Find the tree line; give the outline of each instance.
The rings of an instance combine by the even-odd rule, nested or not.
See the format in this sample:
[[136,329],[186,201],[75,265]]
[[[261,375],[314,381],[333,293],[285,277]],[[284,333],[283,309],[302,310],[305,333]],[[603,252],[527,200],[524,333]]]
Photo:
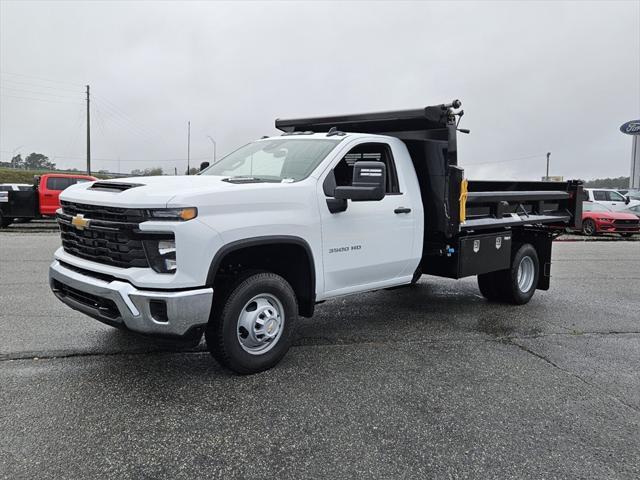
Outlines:
[[[53,171],[57,170],[56,163],[52,161],[45,154],[33,152],[23,158],[21,154],[16,155],[8,162],[0,162],[0,167],[25,170],[40,170]],[[129,173],[133,176],[155,176],[164,175],[162,167],[153,167],[144,169],[134,169]],[[113,172],[106,170],[98,170],[97,173],[107,175]],[[81,172],[76,168],[63,169],[66,172]]]
[[50,160],[47,156],[41,153],[33,152],[24,158],[23,158],[21,154],[16,155],[8,162],[0,162],[0,166],[5,166],[9,168],[31,170],[56,170],[56,164]]

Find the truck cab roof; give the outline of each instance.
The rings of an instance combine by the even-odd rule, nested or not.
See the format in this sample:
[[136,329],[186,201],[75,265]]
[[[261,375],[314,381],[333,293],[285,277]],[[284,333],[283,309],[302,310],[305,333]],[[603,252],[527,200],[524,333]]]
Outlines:
[[346,139],[378,137],[385,139],[391,139],[393,136],[370,133],[347,132],[337,131],[333,134],[330,135],[326,132],[302,132],[284,133],[279,135],[267,136],[261,138],[257,141],[267,141],[281,139],[291,139],[312,140],[325,139],[342,140]]

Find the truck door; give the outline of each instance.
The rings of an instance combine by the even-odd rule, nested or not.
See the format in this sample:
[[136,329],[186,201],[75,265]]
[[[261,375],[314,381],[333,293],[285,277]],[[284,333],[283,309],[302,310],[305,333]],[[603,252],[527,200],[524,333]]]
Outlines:
[[41,215],[47,215],[51,216],[55,215],[56,210],[60,207],[59,197],[61,192],[70,186],[80,182],[88,181],[89,180],[71,177],[51,176],[43,176],[39,189],[40,211]]
[[[422,217],[422,205],[416,206],[415,202],[421,202],[420,198],[414,198],[419,192],[416,186],[411,193],[402,174],[408,171],[397,166],[390,143],[375,141],[362,141],[354,146],[323,173],[319,183],[318,195],[321,219],[325,293],[334,295],[370,289],[403,282],[398,280],[407,275],[410,279],[419,260],[415,255],[416,229],[416,213]],[[335,180],[335,186],[349,186],[352,180],[353,164],[359,160],[372,160],[385,162],[387,169],[387,182],[385,196],[381,201],[348,201],[346,211],[330,213],[326,199],[332,197],[326,186]],[[410,158],[406,152],[405,162],[410,163]]]

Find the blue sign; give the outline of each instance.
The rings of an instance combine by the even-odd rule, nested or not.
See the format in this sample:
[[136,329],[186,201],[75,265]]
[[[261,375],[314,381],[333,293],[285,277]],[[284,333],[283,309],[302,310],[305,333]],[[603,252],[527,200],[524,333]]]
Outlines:
[[620,131],[623,133],[631,135],[640,135],[640,120],[634,120],[625,123],[620,127]]

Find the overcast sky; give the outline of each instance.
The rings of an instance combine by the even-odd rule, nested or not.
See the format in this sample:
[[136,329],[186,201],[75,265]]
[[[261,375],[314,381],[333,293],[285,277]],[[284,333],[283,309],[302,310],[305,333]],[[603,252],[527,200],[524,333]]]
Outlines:
[[546,151],[551,151],[551,174],[575,178],[629,175],[632,138],[618,131],[624,121],[640,118],[640,1],[566,2],[272,2],[40,2],[0,0],[0,159],[7,161],[13,153],[43,152],[61,167],[83,168],[85,151],[84,85],[90,84],[92,95],[92,152],[94,169],[123,170],[161,166],[167,171],[186,169],[187,121],[191,121],[191,153],[194,165],[212,156],[211,135],[217,142],[219,156],[253,139],[276,132],[272,121],[277,117],[348,113],[419,107],[461,99],[466,114],[461,125],[473,132],[459,137],[460,162],[470,178],[535,179],[544,174]]

